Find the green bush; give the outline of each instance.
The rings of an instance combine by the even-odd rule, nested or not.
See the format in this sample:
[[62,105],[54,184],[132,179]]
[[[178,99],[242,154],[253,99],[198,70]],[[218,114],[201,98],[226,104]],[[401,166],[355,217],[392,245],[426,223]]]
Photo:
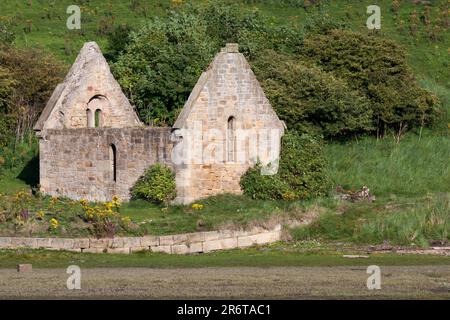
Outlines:
[[123,51],[124,51],[126,47],[130,42],[130,35],[133,30],[128,24],[121,24],[123,25],[115,26],[113,30],[107,34],[108,46],[108,50],[105,54],[106,59],[111,62],[115,62]]
[[157,125],[171,125],[177,117],[178,113],[183,106],[200,75],[217,52],[218,47],[206,32],[206,27],[197,16],[172,12],[165,21],[155,17],[150,19],[145,26],[137,32],[130,35],[130,42],[113,66],[113,71],[120,84],[137,109],[141,118],[145,123]]
[[270,176],[266,175],[261,175],[261,167],[258,162],[255,167],[251,168],[241,177],[240,184],[244,194],[254,199],[271,200],[294,200],[307,199],[324,195],[328,192],[330,185],[326,172],[326,162],[323,154],[323,150],[319,140],[308,135],[299,135],[295,132],[289,132],[283,137],[281,154],[278,173]]
[[11,29],[9,25],[4,23],[0,23],[0,45],[9,45],[13,43],[15,39],[15,35],[13,31]]
[[258,162],[256,165],[248,170],[245,175],[242,176],[240,182],[241,187],[245,195],[253,199],[269,200],[273,200],[282,199],[290,192],[290,186],[285,182],[281,180],[278,175],[261,175],[261,166]]
[[346,136],[354,134],[368,132],[373,129],[372,122],[372,111],[369,106],[369,102],[365,95],[350,87],[345,80],[338,78],[331,73],[323,71],[319,67],[308,65],[300,60],[279,54],[271,50],[266,50],[261,56],[252,63],[255,71],[268,97],[280,118],[285,121],[287,127],[301,133],[310,133],[321,134],[328,138],[340,136]]
[[324,34],[314,35],[306,37],[300,50],[302,55],[311,63],[315,63],[323,69],[346,81],[352,88],[365,95],[369,100],[369,106],[372,111],[372,122],[379,135],[384,135],[390,128],[398,132],[403,130],[432,124],[438,119],[439,113],[437,98],[429,92],[419,87],[412,71],[407,63],[406,52],[402,47],[392,40],[346,30],[332,30]]
[[327,163],[324,153],[322,142],[317,138],[305,134],[300,136],[296,133],[288,133],[283,137],[278,176],[279,175],[282,181],[288,183],[294,195],[295,199],[306,199],[326,195],[330,188],[330,182],[326,171]]
[[175,173],[168,167],[161,164],[155,164],[145,171],[144,175],[140,177],[131,190],[132,199],[143,199],[158,204],[165,204],[174,199],[176,195]]

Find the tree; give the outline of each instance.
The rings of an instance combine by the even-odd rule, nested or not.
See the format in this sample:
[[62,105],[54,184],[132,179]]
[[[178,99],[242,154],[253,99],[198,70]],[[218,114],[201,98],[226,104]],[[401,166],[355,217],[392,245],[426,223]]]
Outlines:
[[14,129],[17,139],[23,139],[25,133],[31,130],[57,84],[61,81],[64,68],[54,57],[40,50],[34,49],[20,49],[7,46],[3,46],[0,50],[0,113],[2,117],[8,121],[7,127]]
[[379,135],[384,135],[389,128],[399,132],[407,128],[411,128],[433,124],[437,120],[439,113],[437,98],[429,92],[419,87],[412,71],[407,62],[405,50],[394,41],[376,36],[369,36],[346,30],[331,30],[325,34],[306,37],[300,52],[306,60],[319,66],[324,70],[344,80],[354,89],[365,95],[369,101],[369,105],[373,113],[372,122]]
[[156,17],[151,19],[145,26],[136,33],[132,33],[130,43],[113,67],[114,74],[131,101],[136,106],[140,116],[146,123],[169,125],[173,123],[178,113],[187,99],[198,78],[211,60],[219,47],[212,38],[207,34],[205,25],[197,17],[182,13],[172,12],[165,21]]
[[217,52],[228,42],[238,42],[240,46],[240,51],[251,59],[257,56],[262,50],[273,47],[282,50],[293,50],[299,42],[298,29],[272,27],[256,10],[244,10],[239,6],[217,1],[210,1],[206,5],[198,4],[184,4],[169,12],[167,19],[151,18],[146,25],[136,32],[131,33],[129,42],[112,68],[115,75],[127,95],[136,106],[140,116],[146,123],[164,125],[171,125],[176,118],[201,74],[207,67]]
[[338,78],[331,73],[322,70],[317,66],[305,64],[302,60],[279,54],[271,50],[266,50],[258,59],[253,62],[253,66],[267,96],[281,119],[285,121],[288,128],[303,133],[311,133],[323,135],[328,138],[341,137],[367,132],[373,129],[372,124],[372,111],[369,107],[369,101],[364,95],[348,85],[345,80]]

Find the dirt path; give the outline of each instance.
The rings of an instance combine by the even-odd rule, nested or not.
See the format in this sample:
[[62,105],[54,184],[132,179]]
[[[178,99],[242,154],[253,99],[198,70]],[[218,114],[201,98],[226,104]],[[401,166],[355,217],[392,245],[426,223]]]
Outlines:
[[66,287],[67,274],[61,269],[47,269],[35,270],[31,273],[18,273],[14,270],[0,269],[0,299],[23,298],[85,298],[146,298],[150,299],[169,298],[275,298],[299,299],[320,298],[348,298],[355,297],[372,299],[377,298],[429,298],[450,299],[450,266],[415,266],[413,267],[382,267],[382,289],[373,291],[367,289],[366,282],[368,275],[365,267],[302,267],[270,268],[224,268],[178,269],[119,268],[109,269],[82,269],[82,288],[78,291],[69,291]]

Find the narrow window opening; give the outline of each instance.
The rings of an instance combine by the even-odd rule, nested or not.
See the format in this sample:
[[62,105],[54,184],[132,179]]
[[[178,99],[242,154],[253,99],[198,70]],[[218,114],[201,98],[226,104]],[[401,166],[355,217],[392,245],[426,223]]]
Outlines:
[[110,149],[110,160],[111,174],[114,182],[118,181],[117,180],[117,150],[115,145],[113,144],[111,144]]
[[98,108],[95,112],[95,127],[97,128],[102,126],[102,111],[99,109]]
[[231,116],[228,120],[227,127],[227,161],[230,162],[234,162],[235,160],[236,149],[235,134],[235,118]]

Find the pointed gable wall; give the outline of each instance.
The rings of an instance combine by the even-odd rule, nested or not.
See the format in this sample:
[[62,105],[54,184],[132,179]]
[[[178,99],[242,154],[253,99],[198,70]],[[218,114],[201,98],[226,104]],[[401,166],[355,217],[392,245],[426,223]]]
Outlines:
[[201,76],[173,127],[179,129],[183,128],[187,129],[192,128],[195,121],[203,120],[207,126],[218,128],[225,128],[227,119],[231,116],[236,118],[242,129],[257,128],[277,128],[284,131],[284,125],[279,119],[266,96],[244,55],[238,52],[238,44],[228,44],[215,58],[208,68]]
[[95,42],[90,42],[85,44],[62,84],[58,85],[36,125],[35,130],[74,128],[83,128],[94,125],[93,120],[88,126],[88,109],[91,109],[92,114],[91,119],[95,119],[95,111],[101,108],[101,126],[118,128],[140,126],[141,124],[133,108],[126,97],[123,93],[120,86],[114,78],[111,72],[108,64],[103,56],[99,47]]
[[176,150],[187,151],[178,153],[177,164],[177,197],[176,202],[189,203],[197,199],[221,193],[241,193],[239,182],[242,175],[259,160],[268,174],[275,174],[278,169],[278,161],[281,138],[284,132],[284,124],[278,118],[244,56],[238,50],[237,44],[228,44],[215,58],[208,68],[201,76],[173,127],[173,134],[181,142],[176,146]]

